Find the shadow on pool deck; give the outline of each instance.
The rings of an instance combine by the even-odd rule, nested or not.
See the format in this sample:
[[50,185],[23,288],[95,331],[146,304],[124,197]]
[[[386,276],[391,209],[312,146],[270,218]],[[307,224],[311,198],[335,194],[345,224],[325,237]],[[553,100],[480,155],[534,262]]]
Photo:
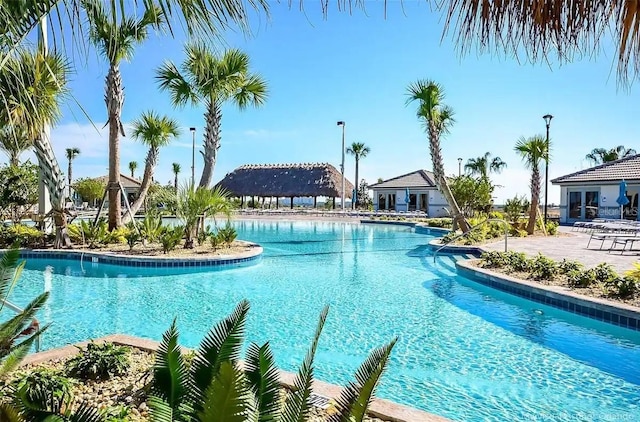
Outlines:
[[[512,238],[508,238],[508,249],[525,253],[529,255],[534,255],[541,253],[556,260],[560,260],[564,258],[581,262],[589,268],[603,262],[609,263],[620,273],[630,269],[634,262],[640,261],[640,251],[626,251],[621,255],[619,251],[610,253],[606,250],[599,250],[600,242],[592,242],[589,249],[585,248],[591,234],[580,232],[573,232],[570,227],[559,227],[564,236]],[[483,248],[487,250],[504,250],[504,239],[496,242],[484,245]],[[605,242],[605,248],[609,246],[609,242]]]

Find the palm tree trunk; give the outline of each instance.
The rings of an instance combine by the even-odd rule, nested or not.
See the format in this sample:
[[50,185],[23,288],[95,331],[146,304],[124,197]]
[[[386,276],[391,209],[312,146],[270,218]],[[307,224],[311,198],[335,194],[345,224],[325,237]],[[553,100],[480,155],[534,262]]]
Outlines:
[[40,136],[39,139],[34,140],[34,150],[43,174],[45,184],[49,192],[52,209],[51,212],[53,218],[56,234],[54,244],[54,248],[71,247],[71,241],[67,229],[67,213],[64,208],[65,200],[65,180],[54,154],[49,138],[46,136]]
[[15,167],[19,166],[19,155],[16,153],[11,153],[10,158],[10,165]]
[[464,232],[468,232],[470,228],[463,215],[451,191],[446,178],[439,139],[439,132],[433,123],[429,122],[429,145],[431,157],[433,165],[433,171],[436,185],[444,197],[451,209],[453,220],[453,226],[454,230],[458,227]]
[[355,157],[355,181],[354,185],[356,194],[356,200],[354,204],[354,209],[357,209],[358,203],[360,200],[358,193],[359,181],[359,158],[357,154]]
[[174,176],[174,189],[177,193],[178,187],[178,173],[175,173]]
[[214,100],[210,102],[205,115],[206,123],[204,135],[204,150],[203,154],[204,162],[204,166],[201,178],[199,184],[200,187],[209,187],[212,179],[213,172],[216,162],[218,149],[220,148],[221,132],[221,117],[222,113],[220,104]]
[[123,223],[125,224],[132,220],[137,212],[145,202],[148,191],[151,185],[159,153],[158,149],[150,146],[145,162],[145,166],[143,178],[138,197],[131,206],[131,213],[127,212],[123,219]]
[[68,191],[69,197],[71,197],[71,193],[72,175],[72,159],[69,159],[68,162]]
[[109,138],[109,176],[108,187],[109,195],[108,226],[110,230],[117,228],[122,226],[121,209],[120,174],[120,160],[119,141],[120,135],[124,136],[124,130],[120,118],[124,99],[124,95],[120,71],[117,63],[111,63],[109,71],[106,80],[106,88],[105,101],[108,112]]
[[531,202],[530,207],[529,218],[527,226],[527,233],[530,235],[534,234],[536,224],[539,201],[541,186],[541,177],[540,172],[537,165],[535,165],[532,170],[531,183]]

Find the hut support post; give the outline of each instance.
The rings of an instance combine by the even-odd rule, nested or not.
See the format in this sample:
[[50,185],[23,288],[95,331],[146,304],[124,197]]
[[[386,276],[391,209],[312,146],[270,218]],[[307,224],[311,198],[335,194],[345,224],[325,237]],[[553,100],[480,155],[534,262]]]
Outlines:
[[279,209],[279,197],[276,197],[276,209]]
[[334,196],[332,199],[332,207],[335,211],[336,205],[336,199]]
[[290,208],[293,209],[293,203],[294,199],[293,195],[290,199]]
[[240,208],[242,209],[244,206],[244,196],[241,196],[240,199]]
[[314,196],[313,199],[313,205],[314,209],[317,208],[317,197]]

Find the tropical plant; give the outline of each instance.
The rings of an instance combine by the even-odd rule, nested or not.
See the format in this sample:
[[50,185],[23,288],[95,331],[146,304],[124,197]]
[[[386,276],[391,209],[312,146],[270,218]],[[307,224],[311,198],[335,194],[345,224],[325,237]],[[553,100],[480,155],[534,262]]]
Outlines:
[[[308,420],[310,413],[315,354],[328,311],[326,306],[322,312],[309,350],[294,380],[294,387],[281,402],[278,371],[269,343],[260,346],[252,342],[247,349],[244,365],[240,366],[239,358],[245,333],[245,322],[249,307],[248,302],[242,301],[229,316],[215,326],[205,337],[188,370],[179,345],[178,332],[175,321],[164,335],[156,356],[152,391],[149,401],[152,418],[156,421],[210,421],[214,420],[299,421]],[[384,371],[395,343],[395,339],[388,344],[372,352],[356,373],[356,381],[348,384],[337,401],[331,421],[347,420],[357,422],[362,421]]]
[[160,214],[154,209],[149,209],[145,214],[143,219],[139,222],[138,226],[142,234],[143,239],[149,242],[155,242],[159,238],[162,233],[163,228],[162,223],[162,218]]
[[528,138],[521,137],[516,144],[515,150],[522,158],[526,167],[531,171],[531,183],[530,181],[531,197],[529,217],[526,230],[529,235],[534,233],[539,210],[538,210],[541,187],[541,178],[540,167],[543,161],[549,161],[549,148],[546,140],[542,135],[538,135]]
[[174,162],[173,164],[172,162],[172,171],[174,175],[174,188],[177,193],[178,187],[178,176],[181,171],[181,165],[178,163]]
[[489,180],[489,173],[500,173],[508,165],[499,156],[493,157],[490,152],[486,152],[483,156],[469,159],[468,160],[464,167],[466,172],[473,176],[478,176],[485,180]]
[[251,73],[249,69],[249,58],[247,54],[235,49],[228,50],[218,57],[203,43],[190,43],[185,48],[186,58],[179,70],[171,61],[166,63],[157,71],[157,77],[161,90],[169,92],[174,106],[182,107],[189,103],[194,105],[202,104],[206,107],[204,138],[204,167],[199,183],[199,187],[206,187],[210,185],[221,142],[222,105],[227,101],[231,101],[242,110],[250,106],[261,106],[267,99],[267,84],[258,74]]
[[104,218],[101,218],[95,223],[85,220],[81,220],[77,223],[73,224],[69,226],[69,234],[75,242],[80,242],[89,245],[90,249],[103,245],[114,243],[124,243],[129,232],[129,230],[125,227],[109,232],[107,223]]
[[371,198],[369,194],[369,186],[365,179],[362,179],[358,187],[356,201],[358,205],[362,208],[369,210],[373,209],[373,203]]
[[133,123],[133,137],[148,146],[149,148],[145,162],[145,166],[143,178],[137,198],[130,208],[130,212],[125,215],[124,222],[130,221],[143,204],[146,198],[148,190],[152,183],[153,176],[161,147],[167,145],[180,134],[179,124],[174,120],[165,116],[161,116],[154,112],[150,111],[142,114],[142,116]]
[[230,247],[237,237],[237,232],[235,228],[228,222],[224,227],[219,229],[218,232],[217,237],[219,237],[222,243],[226,244],[227,247]]
[[529,210],[530,202],[523,196],[517,196],[517,194],[514,198],[508,199],[505,203],[504,208],[504,212],[509,222],[514,223],[518,223],[521,215]]
[[184,236],[185,230],[185,226],[181,226],[169,227],[165,227],[160,235],[159,239],[163,249],[163,253],[167,254],[175,249]]
[[138,167],[138,165],[137,161],[131,161],[130,163],[129,161],[128,167],[130,171],[131,177],[134,178],[135,176],[135,172]]
[[492,206],[492,197],[493,187],[489,180],[481,177],[477,178],[467,175],[450,178],[450,189],[457,203],[460,207],[465,216],[469,217],[473,216],[476,212],[488,213]]
[[55,407],[57,403],[61,403],[72,396],[72,392],[73,380],[49,369],[39,369],[28,373],[15,381],[14,385],[16,396],[25,398],[30,403],[37,402],[42,396],[47,396],[52,403],[51,407]]
[[[0,362],[0,380],[4,379],[10,372],[14,370],[25,357],[36,340],[49,326],[39,327],[35,315],[44,304],[49,296],[49,292],[44,292],[37,297],[24,307],[22,311],[18,312],[7,320],[0,323]],[[0,312],[6,306],[8,297],[20,278],[25,262],[19,262],[19,252],[17,248],[13,247],[0,255]],[[2,420],[2,413],[0,413],[0,420]]]
[[38,175],[39,167],[29,161],[16,165],[6,165],[0,167],[0,201],[0,219],[3,221],[10,218],[14,223],[18,223],[29,213],[32,208],[38,201]]
[[436,185],[445,198],[451,210],[454,224],[454,228],[459,227],[463,232],[467,232],[470,228],[463,215],[450,189],[445,173],[440,140],[442,136],[447,134],[454,121],[452,109],[443,103],[444,99],[444,91],[440,85],[430,80],[419,80],[408,86],[408,97],[407,104],[418,100],[417,118],[424,124],[429,140],[429,146],[435,180]]
[[0,246],[6,247],[17,244],[23,247],[41,247],[44,239],[44,233],[34,227],[28,226],[21,224],[14,224],[1,230],[0,231]]
[[161,28],[164,22],[164,10],[158,6],[148,7],[142,15],[130,16],[123,14],[119,17],[116,8],[109,9],[105,7],[104,2],[100,0],[82,0],[82,6],[86,13],[90,27],[89,36],[90,41],[100,50],[109,63],[109,70],[106,77],[105,94],[105,100],[108,118],[107,123],[109,127],[109,210],[108,214],[109,230],[122,226],[120,192],[120,136],[125,136],[124,127],[121,121],[121,114],[124,102],[124,91],[119,67],[122,60],[128,60],[132,58],[136,44],[141,43],[148,37],[148,27]]
[[595,148],[588,154],[584,157],[588,160],[594,165],[598,165],[614,161],[631,156],[636,154],[636,150],[631,148],[627,148],[622,145],[617,146],[608,150],[603,148]]
[[73,160],[80,154],[80,149],[76,147],[71,147],[73,148],[66,148],[65,151],[65,155],[67,159],[68,163],[68,184],[70,190],[72,186],[72,174],[73,170],[72,165]]
[[215,251],[223,242],[222,238],[219,235],[219,231],[215,233],[209,233],[209,238],[210,244],[213,250]]
[[95,178],[82,178],[77,180],[74,184],[74,190],[81,198],[84,201],[95,206],[98,199],[101,199],[104,194],[106,188],[106,184],[103,180]]
[[0,151],[2,151],[8,156],[10,165],[15,166],[19,166],[19,158],[22,153],[32,147],[33,143],[32,139],[25,130],[9,124],[0,129]]
[[[355,178],[354,180],[357,184],[359,180],[359,162],[361,158],[365,158],[370,152],[370,148],[363,143],[359,142],[352,142],[351,146],[347,147],[346,152],[347,153],[354,156],[355,162]],[[357,192],[356,202],[353,207],[360,205],[360,201],[359,192]]]
[[133,221],[126,224],[127,231],[124,236],[129,247],[129,251],[133,249],[135,245],[141,242],[143,238],[142,233],[138,229]]
[[209,216],[214,216],[221,213],[229,217],[231,211],[230,204],[225,193],[222,189],[218,188],[212,190],[204,187],[199,187],[194,189],[192,185],[185,185],[178,190],[177,201],[176,216],[184,222],[185,230],[185,248],[194,248],[194,240],[197,236],[198,226],[201,219],[205,219]]
[[130,363],[129,350],[123,346],[118,346],[109,342],[99,344],[92,341],[85,348],[80,348],[77,354],[65,363],[65,367],[67,371],[71,376],[85,380],[94,380],[98,379],[103,380],[124,374],[128,370]]

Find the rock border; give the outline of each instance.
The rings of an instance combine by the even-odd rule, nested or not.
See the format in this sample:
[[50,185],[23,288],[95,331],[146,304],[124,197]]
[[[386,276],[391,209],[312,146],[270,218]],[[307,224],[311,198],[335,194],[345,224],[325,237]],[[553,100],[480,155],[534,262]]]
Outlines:
[[458,274],[492,288],[499,290],[559,309],[603,322],[637,331],[640,331],[640,308],[626,304],[609,301],[605,299],[588,296],[577,293],[565,287],[543,285],[533,282],[516,278],[472,265],[479,260],[457,260],[456,267]]
[[[450,420],[440,416],[435,415],[413,408],[382,399],[374,398],[369,408],[368,415],[389,422],[450,422]],[[62,359],[77,354],[79,350],[87,345],[90,341],[85,341],[29,355],[21,362],[20,366],[35,365],[48,361]],[[95,343],[110,342],[119,345],[135,348],[149,352],[156,352],[159,347],[160,343],[152,340],[121,334],[112,334],[94,340]],[[338,398],[343,388],[321,381],[315,380],[313,386],[313,393],[324,398]],[[290,389],[294,389],[295,374],[279,370],[280,382],[283,387]],[[183,348],[184,353],[191,349]]]
[[251,250],[232,255],[222,255],[210,257],[187,256],[173,257],[131,255],[111,253],[112,252],[58,249],[20,249],[20,255],[21,259],[66,259],[82,261],[86,259],[88,263],[99,263],[141,268],[192,268],[229,266],[234,267],[257,263],[263,253],[263,249],[259,244],[245,241],[238,241],[251,248]]

